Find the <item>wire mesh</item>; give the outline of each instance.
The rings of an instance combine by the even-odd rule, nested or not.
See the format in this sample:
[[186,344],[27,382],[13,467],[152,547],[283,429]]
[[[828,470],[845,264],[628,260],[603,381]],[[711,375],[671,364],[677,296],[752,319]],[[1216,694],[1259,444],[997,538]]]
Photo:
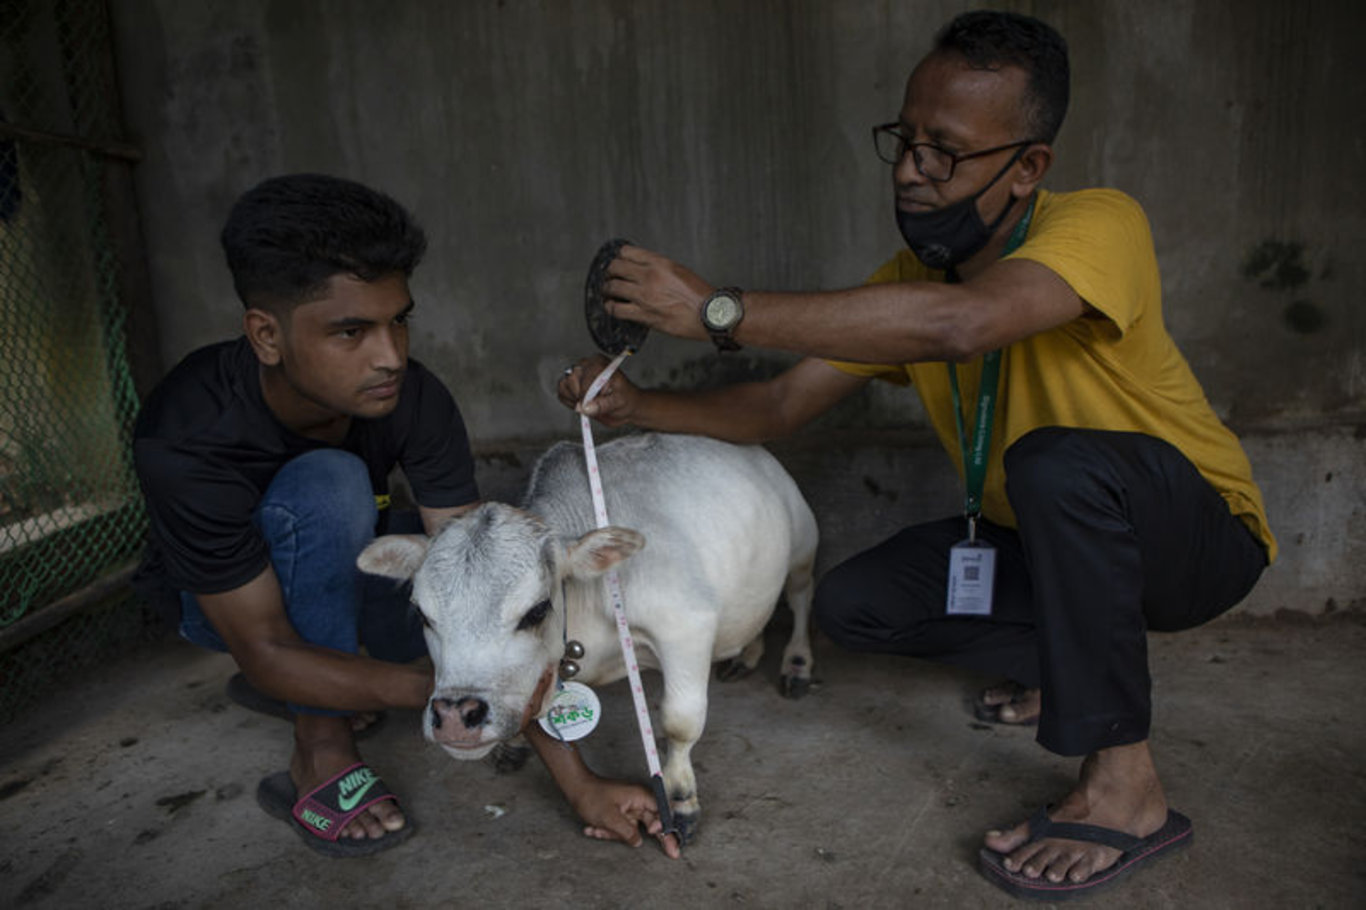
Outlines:
[[[105,186],[111,169],[126,165],[77,147],[0,131],[0,633],[139,554],[147,528],[130,454],[131,425],[138,406],[125,343],[126,306],[119,298],[119,264],[110,235]],[[111,71],[107,12],[101,0],[0,0],[0,125],[97,142],[118,140],[116,89]],[[141,622],[138,606],[125,596],[93,614],[63,623],[34,641],[0,654],[0,721],[83,654],[96,658],[108,645],[126,641],[125,619]]]

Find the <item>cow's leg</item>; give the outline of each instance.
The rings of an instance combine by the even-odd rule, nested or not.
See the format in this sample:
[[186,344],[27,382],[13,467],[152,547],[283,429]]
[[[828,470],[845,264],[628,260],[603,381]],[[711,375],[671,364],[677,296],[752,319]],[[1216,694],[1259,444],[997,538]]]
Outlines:
[[758,666],[765,649],[762,629],[759,634],[745,646],[739,655],[719,664],[716,670],[716,678],[721,681],[728,682],[740,679],[748,675]]
[[668,742],[668,751],[662,770],[665,787],[681,843],[686,843],[694,837],[700,820],[700,806],[690,752],[704,730],[708,700],[707,690],[710,656],[714,635],[713,630],[695,630],[695,634],[660,643],[657,655],[664,681],[664,694],[661,707],[663,730]]
[[507,740],[498,743],[490,753],[488,757],[497,772],[501,774],[512,773],[520,770],[525,764],[531,754],[531,748],[524,737],[520,734]]
[[812,653],[809,633],[812,601],[814,590],[812,560],[806,560],[792,569],[787,578],[784,590],[786,600],[793,613],[793,634],[784,651],[781,677],[782,693],[789,698],[800,698],[809,691],[811,684]]

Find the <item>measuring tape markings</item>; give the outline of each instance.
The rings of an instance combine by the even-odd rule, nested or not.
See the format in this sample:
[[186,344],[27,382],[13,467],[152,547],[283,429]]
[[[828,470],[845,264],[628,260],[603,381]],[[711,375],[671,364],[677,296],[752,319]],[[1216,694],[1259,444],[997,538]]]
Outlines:
[[[625,615],[624,604],[618,572],[614,566],[606,572],[604,577],[615,616],[619,639],[627,671],[639,728],[665,832],[674,830],[667,797],[663,792],[662,775],[655,739],[635,654],[634,644]],[[604,495],[589,418],[581,413],[581,431],[597,527],[601,529],[609,526]],[[589,387],[582,400],[585,405],[594,399],[632,351],[629,347],[619,353]]]

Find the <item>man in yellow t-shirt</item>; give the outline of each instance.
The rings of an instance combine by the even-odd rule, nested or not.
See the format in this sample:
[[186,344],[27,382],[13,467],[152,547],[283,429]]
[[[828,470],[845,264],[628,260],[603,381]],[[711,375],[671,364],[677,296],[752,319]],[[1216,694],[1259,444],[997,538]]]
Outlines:
[[[719,289],[665,257],[627,245],[607,269],[607,312],[685,338],[712,339],[722,351],[748,344],[800,352],[808,356],[774,379],[693,393],[638,389],[618,373],[583,411],[606,423],[758,442],[787,435],[875,378],[914,385],[968,488],[964,515],[911,527],[826,573],[816,594],[816,622],[843,647],[925,657],[1006,676],[1012,686],[985,693],[979,710],[1000,722],[1038,721],[1038,742],[1058,754],[1084,756],[1078,783],[1063,799],[1009,830],[988,832],[978,860],[986,877],[1017,896],[1056,899],[1098,887],[1191,840],[1190,820],[1168,808],[1148,745],[1151,708],[1145,632],[1188,629],[1224,612],[1244,597],[1276,552],[1259,491],[1239,442],[1217,418],[1163,324],[1158,271],[1147,220],[1136,201],[1109,189],[1055,195],[1040,188],[1068,99],[1067,46],[1053,29],[1029,16],[974,11],[950,22],[909,78],[899,120],[873,130],[879,153],[892,166],[897,221],[908,246],[860,288],[804,295]],[[560,382],[560,398],[573,408],[604,362],[597,358],[582,362]]]

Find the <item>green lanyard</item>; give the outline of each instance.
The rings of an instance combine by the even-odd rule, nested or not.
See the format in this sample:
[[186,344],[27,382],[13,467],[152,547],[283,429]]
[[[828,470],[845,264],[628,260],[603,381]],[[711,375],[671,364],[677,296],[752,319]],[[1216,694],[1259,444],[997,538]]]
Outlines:
[[[962,453],[966,485],[965,514],[969,520],[970,536],[975,537],[976,519],[980,516],[995,405],[999,380],[1001,353],[999,349],[984,355],[972,443],[970,447],[965,433],[956,367],[954,363],[947,363],[958,436]],[[1002,256],[1011,254],[1024,242],[1035,206],[1032,199],[1029,207],[1012,232],[1003,251]],[[956,283],[958,279],[956,273],[950,271],[949,280]]]

